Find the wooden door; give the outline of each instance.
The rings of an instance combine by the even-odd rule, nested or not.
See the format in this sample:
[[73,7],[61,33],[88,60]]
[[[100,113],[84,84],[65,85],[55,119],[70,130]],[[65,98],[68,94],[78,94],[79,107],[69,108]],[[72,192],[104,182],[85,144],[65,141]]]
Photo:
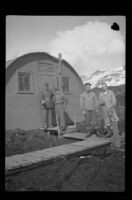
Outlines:
[[56,75],[52,74],[40,74],[40,90],[42,91],[43,88],[45,83],[48,83],[49,87],[50,90],[51,88],[52,92],[57,85],[57,79]]
[[[53,91],[54,91],[54,88],[57,87],[57,75],[53,74],[41,74],[43,73],[39,74],[40,88],[40,92],[42,91],[45,83],[48,83],[49,89]],[[55,108],[56,107],[53,107],[52,114],[53,125],[57,124],[56,123]],[[41,124],[43,124],[43,113],[42,104],[41,107]]]

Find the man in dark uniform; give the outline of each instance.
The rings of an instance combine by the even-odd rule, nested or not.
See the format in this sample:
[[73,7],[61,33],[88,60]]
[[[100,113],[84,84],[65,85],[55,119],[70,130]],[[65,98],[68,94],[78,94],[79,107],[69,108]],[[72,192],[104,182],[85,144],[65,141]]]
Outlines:
[[43,128],[47,129],[48,127],[52,127],[53,125],[52,115],[53,109],[53,98],[54,94],[53,93],[49,88],[48,83],[45,83],[44,86],[41,96],[42,109],[44,110],[42,111],[43,117]]

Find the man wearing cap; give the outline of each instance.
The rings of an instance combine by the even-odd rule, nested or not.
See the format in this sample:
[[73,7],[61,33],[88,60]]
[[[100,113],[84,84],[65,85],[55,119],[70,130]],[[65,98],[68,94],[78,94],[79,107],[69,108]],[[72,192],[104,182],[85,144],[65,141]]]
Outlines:
[[106,83],[102,83],[102,86],[103,92],[100,93],[99,98],[99,104],[100,104],[102,108],[102,112],[104,121],[105,128],[106,128],[108,132],[106,136],[106,137],[110,137],[112,135],[111,133],[113,129],[113,143],[112,141],[113,146],[118,147],[120,147],[120,138],[118,128],[118,122],[119,120],[115,110],[116,102],[116,98],[114,92],[112,90],[108,90],[107,85]]
[[[85,86],[85,91],[81,94],[80,99],[80,106],[83,112],[83,114],[85,118],[85,125],[90,132],[93,132],[100,136],[98,129],[98,115],[97,117],[98,111],[98,103],[96,95],[91,89],[91,85],[90,83],[86,83]],[[88,132],[88,136],[90,135]]]
[[52,125],[53,121],[52,119],[53,103],[53,98],[54,94],[53,93],[49,88],[48,83],[45,83],[41,94],[41,100],[43,112],[43,128],[46,129],[49,127],[52,127],[53,123]]
[[54,99],[55,107],[56,115],[58,118],[60,126],[61,134],[63,134],[64,129],[65,131],[66,126],[65,119],[64,115],[65,107],[67,103],[66,99],[62,90],[59,90],[59,88],[55,88],[55,92]]

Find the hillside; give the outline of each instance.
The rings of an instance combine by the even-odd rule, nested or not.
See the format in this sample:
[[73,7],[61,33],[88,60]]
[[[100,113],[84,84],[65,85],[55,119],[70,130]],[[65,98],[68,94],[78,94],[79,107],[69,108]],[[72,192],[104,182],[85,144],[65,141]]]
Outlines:
[[81,78],[83,82],[84,83],[88,82],[91,83],[93,88],[97,87],[101,87],[102,82],[106,82],[108,85],[109,86],[115,86],[124,85],[125,83],[125,68],[122,66],[114,69],[106,70],[100,71],[102,70],[97,70],[92,74],[89,76],[82,75]]

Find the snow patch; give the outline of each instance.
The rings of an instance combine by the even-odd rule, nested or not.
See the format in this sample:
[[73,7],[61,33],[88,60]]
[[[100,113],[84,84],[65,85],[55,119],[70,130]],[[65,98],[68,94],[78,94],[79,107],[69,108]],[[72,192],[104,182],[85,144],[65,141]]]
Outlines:
[[115,86],[124,85],[125,83],[125,67],[123,66],[119,66],[121,67],[118,67],[114,69],[110,69],[106,71],[104,71],[96,70],[92,75],[88,76],[82,75],[81,77],[84,84],[87,82],[91,83],[92,87],[92,88],[97,87],[101,87],[101,83],[104,82],[106,82],[108,86]]

